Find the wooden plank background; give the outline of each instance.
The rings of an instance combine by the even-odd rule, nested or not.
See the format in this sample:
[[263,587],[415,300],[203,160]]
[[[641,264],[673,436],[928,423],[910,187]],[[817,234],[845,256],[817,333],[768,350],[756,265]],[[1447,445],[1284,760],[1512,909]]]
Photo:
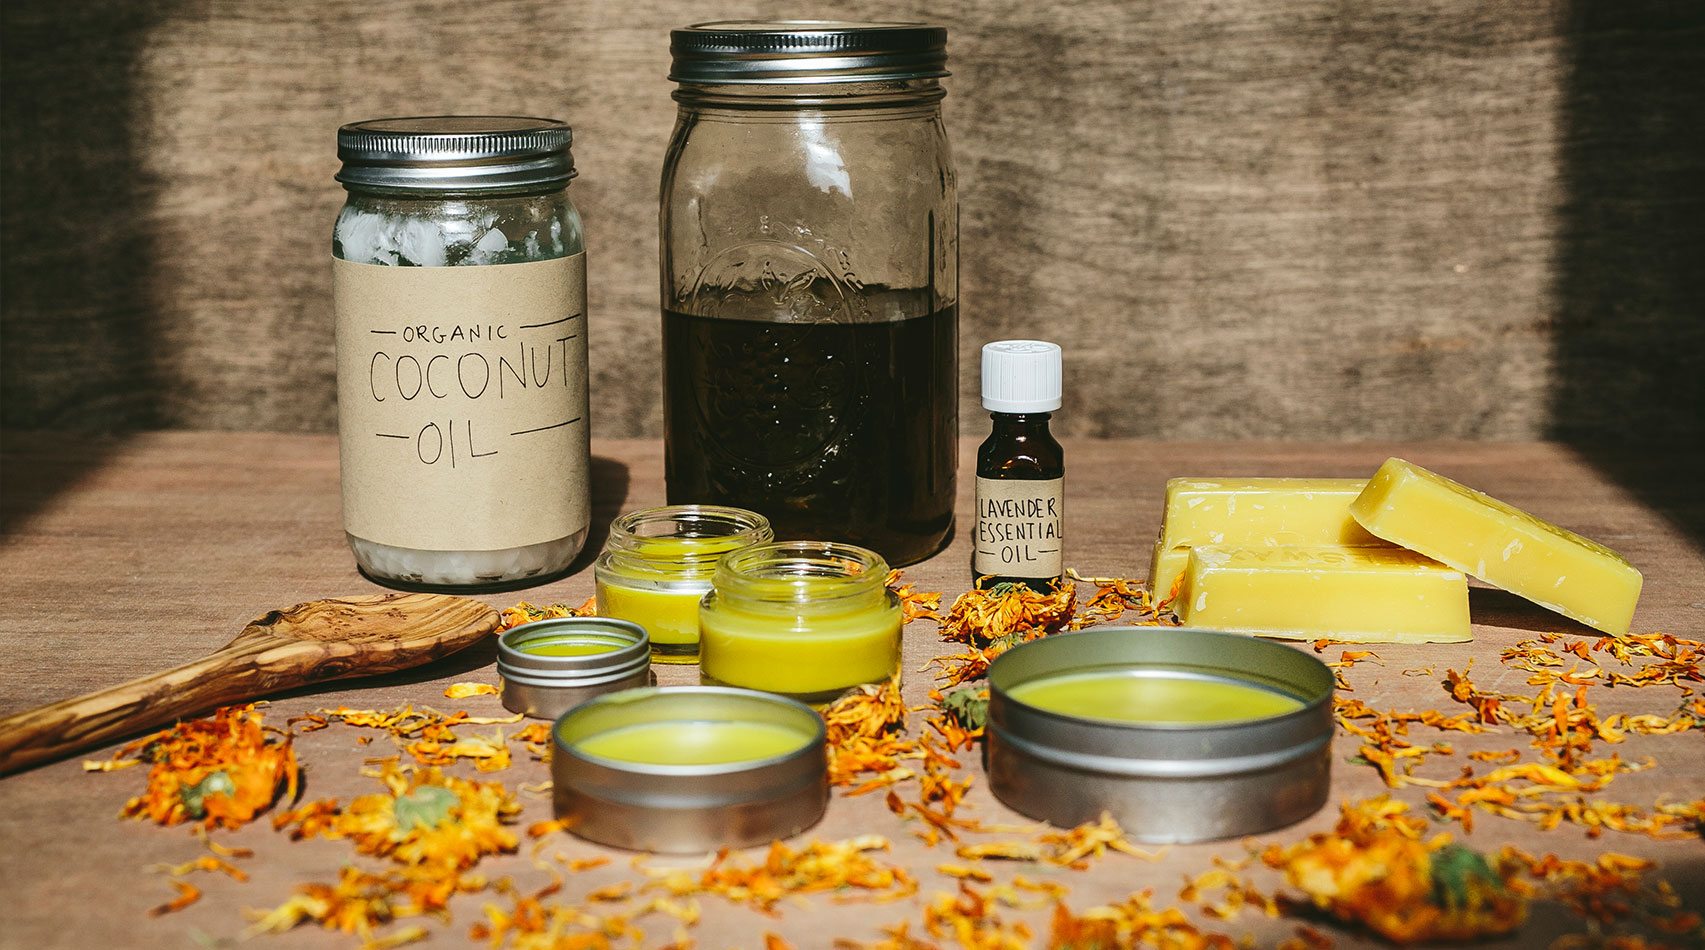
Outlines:
[[572,187],[589,232],[596,434],[639,437],[660,432],[655,189],[673,114],[666,30],[696,20],[772,15],[935,19],[951,28],[948,113],[962,184],[962,384],[971,413],[976,345],[1005,335],[1043,335],[1068,347],[1065,433],[1180,438],[1701,437],[1705,402],[1705,224],[1705,8],[1697,3],[1437,0],[1366,4],[1319,0],[1089,0],[1051,5],[1000,0],[670,3],[665,0],[409,0],[379,5],[297,0],[11,0],[0,8],[0,293],[0,423],[14,428],[331,430],[335,420],[327,264],[330,224],[340,201],[332,132],[340,122],[379,115],[503,111],[565,117],[576,125],[582,178]]

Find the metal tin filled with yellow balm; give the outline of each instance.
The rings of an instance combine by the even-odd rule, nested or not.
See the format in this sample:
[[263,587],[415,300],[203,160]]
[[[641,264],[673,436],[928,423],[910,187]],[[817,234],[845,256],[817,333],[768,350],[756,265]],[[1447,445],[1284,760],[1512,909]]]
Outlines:
[[603,696],[567,712],[554,726],[552,768],[555,812],[577,836],[613,847],[667,853],[696,853],[764,844],[802,832],[821,819],[828,802],[826,732],[822,719],[808,707],[787,699],[753,691],[714,687],[640,688]]
[[602,694],[651,684],[650,647],[646,630],[631,622],[600,617],[563,617],[531,622],[506,631],[498,640],[497,668],[502,688],[502,702],[507,709],[535,718],[554,719],[572,707]]
[[1029,817],[1069,827],[1110,813],[1132,837],[1149,842],[1179,843],[1257,834],[1299,821],[1316,811],[1328,798],[1334,679],[1330,670],[1317,659],[1294,648],[1238,635],[1181,628],[1103,628],[1048,637],[1011,649],[992,663],[985,762],[992,792],[1007,805]]
[[897,599],[885,584],[889,569],[882,557],[867,549],[833,542],[793,541],[754,546],[725,557],[717,567],[712,590],[700,607],[701,677],[704,682],[767,691],[816,705],[831,701],[851,687],[887,681],[899,673],[903,614]]
[[705,505],[673,505],[636,510],[622,515],[612,524],[606,546],[594,565],[596,610],[599,615],[634,621],[648,630],[656,663],[691,663],[699,659],[699,602],[711,590],[713,574],[721,556],[774,538],[768,520],[755,512],[729,507]]

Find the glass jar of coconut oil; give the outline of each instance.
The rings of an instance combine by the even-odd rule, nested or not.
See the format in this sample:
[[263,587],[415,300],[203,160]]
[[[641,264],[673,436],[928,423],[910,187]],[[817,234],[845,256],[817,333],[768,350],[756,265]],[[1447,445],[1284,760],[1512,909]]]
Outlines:
[[332,235],[343,522],[360,570],[383,584],[413,589],[505,589],[542,582],[565,571],[585,542],[589,519],[585,260],[580,216],[565,191],[574,174],[569,126],[554,120],[502,115],[378,119],[339,129],[340,180],[348,194]]

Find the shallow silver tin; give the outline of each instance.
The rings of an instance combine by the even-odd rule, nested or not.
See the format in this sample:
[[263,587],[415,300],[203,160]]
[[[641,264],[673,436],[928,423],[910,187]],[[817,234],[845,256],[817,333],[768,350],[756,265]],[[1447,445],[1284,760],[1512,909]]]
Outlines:
[[[554,726],[552,768],[556,816],[568,820],[571,833],[598,843],[631,850],[683,854],[753,846],[792,836],[818,823],[828,803],[826,733],[822,719],[807,706],[785,698],[749,690],[702,686],[638,689],[607,695],[568,712]],[[712,765],[651,765],[590,757],[573,749],[575,741],[621,726],[658,722],[723,721],[766,722],[796,726],[812,737],[798,750],[768,759]]]
[[[1181,843],[1256,834],[1299,821],[1323,806],[1329,794],[1330,745],[1334,730],[1332,672],[1317,659],[1290,647],[1239,635],[1183,628],[1117,627],[1046,637],[1010,650],[992,663],[985,762],[993,794],[1025,816],[1068,828],[1110,813],[1132,838],[1148,842]],[[1010,698],[1008,690],[1037,678],[1110,667],[1161,671],[1255,684],[1294,696],[1305,703],[1301,709],[1274,717],[1223,724],[1135,724],[1087,719],[1045,711]]]
[[[563,617],[526,623],[503,633],[498,642],[497,670],[502,684],[502,703],[508,709],[534,718],[555,719],[573,707],[606,693],[652,684],[650,665],[650,640],[644,628],[632,622],[600,617]],[[609,644],[610,651],[582,656],[551,656],[524,652],[521,646],[533,641],[567,641]]]

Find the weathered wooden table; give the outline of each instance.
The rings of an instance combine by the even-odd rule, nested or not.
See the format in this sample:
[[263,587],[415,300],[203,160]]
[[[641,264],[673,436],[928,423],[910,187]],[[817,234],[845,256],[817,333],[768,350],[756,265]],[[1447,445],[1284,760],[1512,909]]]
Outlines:
[[[336,444],[330,437],[204,433],[142,435],[110,442],[11,433],[2,465],[4,534],[0,541],[0,715],[17,711],[194,658],[221,645],[258,613],[305,600],[375,590],[357,574],[339,528]],[[1698,486],[1663,480],[1665,467],[1698,473],[1697,455],[1617,457],[1614,479],[1567,448],[1549,444],[1257,445],[1077,441],[1068,450],[1068,562],[1086,575],[1143,575],[1167,477],[1182,474],[1365,475],[1392,453],[1440,470],[1617,548],[1646,573],[1646,588],[1634,628],[1697,637],[1705,624],[1705,565]],[[205,898],[182,912],[151,920],[145,912],[173,894],[153,865],[189,861],[204,851],[189,831],[118,819],[119,807],[142,786],[142,770],[87,775],[71,760],[0,780],[0,944],[9,947],[180,947],[223,944],[244,931],[244,909],[277,906],[298,883],[331,880],[354,853],[345,841],[292,842],[262,821],[219,839],[255,850],[248,883],[198,873]],[[933,869],[954,859],[950,848],[926,849],[876,795],[848,799],[836,794],[818,839],[877,833],[894,842],[889,859],[912,870],[921,885],[915,898],[881,906],[817,895],[768,918],[710,896],[694,936],[702,947],[756,947],[770,931],[803,948],[829,946],[837,936],[868,942],[902,920],[918,933],[922,905],[957,884]],[[1349,672],[1357,696],[1380,708],[1451,707],[1436,677],[1400,674],[1404,670],[1474,667],[1482,686],[1521,691],[1523,674],[1499,664],[1499,651],[1540,631],[1582,629],[1496,590],[1474,592],[1475,643],[1451,646],[1377,647],[1382,665],[1364,662]],[[1174,905],[1183,877],[1247,852],[1242,842],[1173,847],[1154,863],[1114,854],[1081,872],[987,863],[999,880],[1021,873],[1066,884],[1077,911],[1153,887],[1157,906]],[[1694,909],[1705,909],[1705,844],[1610,833],[1594,841],[1568,824],[1552,832],[1486,814],[1466,840],[1481,849],[1510,843],[1581,859],[1612,851],[1651,857]],[[478,649],[413,674],[337,684],[273,701],[269,721],[333,705],[383,709],[406,703],[500,714],[495,697],[446,701],[442,687],[454,680],[495,681],[490,652]],[[1619,776],[1605,795],[1632,804],[1693,799],[1705,788],[1705,751],[1697,733],[1634,738],[1614,749],[1628,761],[1652,756],[1654,768]],[[661,446],[655,442],[596,443],[594,543],[615,512],[662,501]],[[354,729],[334,728],[299,738],[309,796],[348,799],[376,788],[358,773],[364,760],[387,751],[384,736],[362,747]],[[968,586],[968,547],[962,532],[945,552],[907,572],[923,588],[955,596]],[[1184,910],[1206,928],[1270,945],[1294,933],[1297,922],[1249,913],[1221,922],[1184,903]],[[944,651],[928,621],[906,631],[907,694],[920,701],[929,688],[928,659]],[[1341,735],[1335,748],[1334,801],[1383,792],[1374,770],[1348,762],[1358,742]],[[592,590],[588,554],[571,577],[539,589],[488,598],[492,603],[582,601]],[[1484,736],[1448,735],[1457,753],[1431,765],[1447,778],[1473,749],[1525,748],[1527,736],[1503,732]],[[1676,692],[1670,689],[1605,691],[1603,711],[1673,711]],[[460,945],[486,897],[457,897],[451,924],[431,923],[434,946]],[[572,877],[560,900],[639,875],[623,854],[608,865]],[[1513,945],[1543,945],[1553,935],[1583,928],[1578,917],[1540,909]],[[530,888],[546,880],[525,855],[489,860],[480,869]],[[353,947],[358,939],[305,927],[260,945]],[[546,779],[546,767],[522,754],[500,778],[512,788]],[[966,813],[991,821],[1016,821],[978,783]],[[1312,819],[1259,840],[1285,843],[1334,824],[1330,805]],[[1046,935],[1047,908],[999,911]],[[548,796],[523,793],[526,823],[549,817]],[[642,921],[652,946],[668,941],[674,923],[655,917]],[[570,857],[604,853],[565,835],[551,847]],[[692,682],[691,667],[664,670],[664,683]],[[1343,947],[1366,939],[1326,925]],[[1422,788],[1396,793],[1423,811]],[[967,513],[969,478],[961,478],[961,525]]]

